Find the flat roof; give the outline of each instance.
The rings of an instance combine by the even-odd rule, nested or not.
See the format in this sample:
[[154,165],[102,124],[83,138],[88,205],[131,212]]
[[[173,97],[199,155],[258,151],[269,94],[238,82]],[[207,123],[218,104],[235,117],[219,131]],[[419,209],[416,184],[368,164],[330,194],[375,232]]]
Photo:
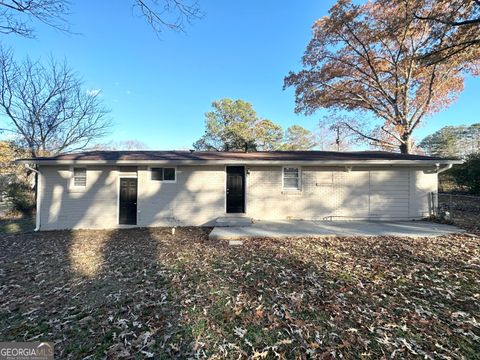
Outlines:
[[48,165],[61,164],[136,164],[174,163],[183,164],[218,164],[241,163],[250,164],[273,163],[277,164],[282,163],[327,164],[372,163],[386,164],[393,163],[403,164],[418,163],[442,164],[461,163],[461,160],[410,154],[404,154],[381,151],[366,151],[344,152],[322,151],[276,151],[242,152],[190,151],[171,151],[139,150],[137,151],[90,151],[60,154],[52,157],[41,157],[16,160],[20,163],[32,163]]

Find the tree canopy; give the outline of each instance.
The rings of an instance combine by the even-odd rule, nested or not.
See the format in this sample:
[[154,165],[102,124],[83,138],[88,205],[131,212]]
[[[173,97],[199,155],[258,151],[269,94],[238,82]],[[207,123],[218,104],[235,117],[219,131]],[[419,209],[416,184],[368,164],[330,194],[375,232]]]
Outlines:
[[314,148],[317,144],[314,134],[310,130],[306,129],[299,125],[292,125],[285,131],[284,142],[282,146],[282,150],[310,150]]
[[480,195],[480,153],[476,153],[467,155],[463,164],[457,165],[452,168],[448,172],[454,179],[456,183],[469,192],[475,194]]
[[25,150],[19,147],[12,141],[0,140],[0,177],[6,175],[16,175],[18,172],[18,166],[13,161],[18,158],[28,155]]
[[242,100],[233,100],[225,98],[212,103],[213,111],[205,113],[205,134],[197,141],[193,145],[194,149],[206,151],[261,151],[284,150],[312,150],[317,144],[315,135],[310,131],[298,125],[293,125],[287,129],[284,134],[281,126],[269,120],[259,117],[251,104]]
[[[427,65],[449,60],[452,58],[460,59],[463,63],[473,62],[478,59],[478,51],[480,47],[480,0],[430,0],[415,14],[416,18],[426,21],[431,28],[433,33],[442,34],[447,34],[447,37],[439,37],[436,42],[434,40],[425,50],[421,57]],[[473,67],[472,71],[477,71]]]
[[2,201],[3,196],[5,193],[9,193],[12,184],[17,184],[21,183],[26,185],[22,188],[27,190],[30,188],[28,184],[29,177],[23,166],[14,163],[14,160],[23,157],[28,157],[29,154],[23,149],[19,147],[12,141],[4,141],[0,141],[0,201]]
[[242,151],[273,150],[280,146],[282,138],[282,131],[281,127],[268,120],[259,117],[251,104],[242,100],[221,99],[212,103],[213,110],[205,114],[205,134],[193,145],[195,149],[200,150],[229,151]]
[[[413,133],[426,118],[451,104],[463,89],[464,73],[473,66],[462,58],[453,58],[426,67],[420,58],[426,49],[431,48],[449,37],[449,32],[439,33],[424,20],[418,18],[414,15],[421,13],[432,3],[427,0],[409,1],[375,0],[358,5],[348,0],[340,0],[329,10],[329,15],[318,20],[313,27],[313,36],[303,57],[303,70],[290,73],[285,80],[285,86],[295,86],[296,102],[296,111],[311,114],[322,107],[337,112],[354,112],[354,120],[344,121],[344,125],[351,131],[376,144],[396,147],[403,153],[411,153],[413,144]],[[480,53],[476,50],[477,60]]]
[[470,154],[476,153],[480,153],[480,124],[475,124],[468,126],[450,126],[444,127],[432,134],[424,138],[419,144],[420,148],[424,149],[426,153],[433,156],[452,157],[464,157]]

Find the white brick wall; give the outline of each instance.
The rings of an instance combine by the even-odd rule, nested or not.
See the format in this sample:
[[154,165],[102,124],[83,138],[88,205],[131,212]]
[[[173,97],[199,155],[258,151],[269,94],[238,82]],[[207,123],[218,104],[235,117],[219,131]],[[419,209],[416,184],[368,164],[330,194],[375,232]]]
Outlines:
[[[298,192],[285,192],[282,188],[282,166],[271,167],[247,166],[250,172],[247,176],[246,207],[247,215],[256,219],[360,219],[373,218],[400,219],[421,218],[429,215],[429,201],[428,192],[437,192],[437,174],[424,174],[421,170],[407,168],[391,170],[376,169],[346,172],[344,168],[302,167],[302,190]],[[177,183],[167,183],[152,181],[148,167],[138,167],[138,226],[193,225],[211,225],[217,217],[225,215],[225,166],[179,166],[177,170]],[[71,171],[69,167],[43,166],[40,185],[41,230],[77,228],[118,228],[118,201],[119,173],[116,167],[87,167],[87,187],[83,190],[74,190],[70,188]]]
[[93,167],[88,169],[86,191],[70,189],[71,172],[68,167],[41,167],[40,203],[41,225],[41,230],[77,228],[110,228],[117,223],[117,172],[101,167]]
[[378,169],[345,172],[345,168],[308,167],[302,167],[302,192],[284,192],[282,188],[282,167],[249,167],[247,199],[247,215],[257,219],[367,219],[401,219],[422,218],[429,214],[428,193],[437,191],[437,174],[424,174],[422,170],[407,168],[383,170]]
[[[223,166],[194,167],[190,166],[177,167],[177,183],[166,183],[151,180],[149,168],[145,167],[139,167],[137,172],[138,184],[138,209],[137,222],[138,226],[192,225],[201,225],[212,224],[216,218],[224,214],[225,204],[225,175]],[[67,167],[42,167],[41,196],[41,230],[77,228],[113,228],[118,227],[118,203],[119,173],[116,167],[87,167],[87,187],[83,190],[72,190],[69,186],[72,171]]]
[[177,183],[166,183],[150,180],[150,174],[147,168],[138,172],[138,207],[140,211],[138,221],[139,226],[163,226],[171,224],[186,225],[204,225],[211,224],[225,212],[225,174],[223,166],[185,166],[177,168]]

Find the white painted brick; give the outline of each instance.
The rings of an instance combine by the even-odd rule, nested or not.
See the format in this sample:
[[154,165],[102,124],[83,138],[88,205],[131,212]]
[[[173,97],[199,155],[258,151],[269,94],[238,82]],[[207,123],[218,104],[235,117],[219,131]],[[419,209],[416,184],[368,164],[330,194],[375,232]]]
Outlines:
[[[391,219],[416,219],[428,216],[430,208],[428,193],[437,191],[437,174],[424,174],[422,169],[407,168],[382,170],[378,169],[346,172],[344,168],[324,167],[302,167],[302,190],[298,192],[284,192],[282,188],[282,166],[247,166],[250,172],[247,176],[246,207],[247,215],[255,219],[321,219],[325,218],[358,219],[380,218]],[[138,226],[212,225],[217,217],[225,216],[225,166],[177,166],[177,183],[151,181],[149,169],[145,167],[138,167]],[[118,228],[118,200],[119,174],[116,166],[88,167],[86,189],[82,191],[68,189],[72,171],[67,167],[41,166],[42,178],[40,189],[41,229],[96,228]]]

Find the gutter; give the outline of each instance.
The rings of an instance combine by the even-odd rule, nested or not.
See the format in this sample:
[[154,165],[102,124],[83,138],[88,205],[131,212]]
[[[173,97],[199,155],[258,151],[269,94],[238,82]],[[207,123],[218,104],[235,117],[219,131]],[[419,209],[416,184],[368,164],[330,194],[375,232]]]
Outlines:
[[35,172],[37,175],[37,180],[36,185],[37,189],[36,194],[37,195],[36,202],[36,217],[35,221],[36,223],[36,227],[34,228],[34,232],[38,232],[40,229],[40,200],[39,202],[40,196],[40,187],[41,173],[39,170],[32,168],[29,164],[25,164],[25,167],[29,170]]

